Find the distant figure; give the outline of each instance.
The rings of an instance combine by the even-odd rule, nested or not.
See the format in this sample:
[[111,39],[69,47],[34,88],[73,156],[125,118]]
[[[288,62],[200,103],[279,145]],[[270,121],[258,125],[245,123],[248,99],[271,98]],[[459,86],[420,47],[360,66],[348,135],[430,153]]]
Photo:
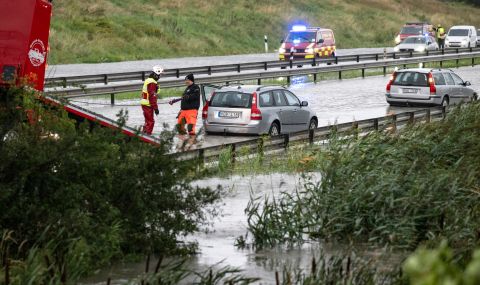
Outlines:
[[158,81],[164,69],[160,66],[157,65],[152,68],[153,71],[145,81],[142,90],[142,98],[140,102],[142,108],[145,121],[143,128],[143,134],[151,135],[153,130],[155,121],[153,114],[158,115],[159,113],[157,101],[158,85]]
[[434,26],[433,29],[436,33],[436,36],[439,47],[441,50],[445,49],[445,41],[446,35],[445,30],[439,23],[436,28]]
[[181,110],[178,116],[178,120],[177,127],[180,134],[186,134],[185,125],[187,123],[188,134],[192,136],[196,134],[195,132],[197,120],[198,110],[200,106],[200,90],[199,86],[194,83],[195,79],[193,74],[188,74],[185,78],[185,83],[187,86],[181,98],[171,100],[169,103],[171,105],[176,102],[181,101]]

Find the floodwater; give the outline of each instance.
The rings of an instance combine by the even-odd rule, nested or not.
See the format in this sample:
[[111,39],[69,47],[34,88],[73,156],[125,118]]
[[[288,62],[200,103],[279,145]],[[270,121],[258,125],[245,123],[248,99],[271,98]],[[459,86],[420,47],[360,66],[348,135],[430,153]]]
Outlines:
[[[236,238],[247,233],[247,223],[244,211],[249,201],[251,195],[257,197],[274,196],[283,191],[291,192],[304,186],[304,178],[300,175],[276,174],[254,176],[234,176],[227,178],[213,178],[197,181],[196,185],[213,187],[220,184],[227,194],[220,207],[221,213],[214,221],[207,232],[196,234],[187,238],[189,240],[197,240],[199,247],[199,254],[188,259],[186,265],[190,270],[199,271],[204,271],[210,267],[219,268],[228,265],[242,269],[245,276],[262,278],[262,284],[272,284],[275,280],[275,271],[282,271],[284,265],[297,267],[308,268],[313,257],[318,256],[320,244],[308,244],[304,246],[290,249],[276,249],[256,251],[251,249],[239,249],[233,245]],[[141,274],[145,269],[145,262],[121,264],[103,270],[93,277],[83,280],[83,284],[104,284],[108,278],[112,277],[112,284],[120,284]],[[320,175],[310,174],[311,179],[318,179]],[[155,261],[151,261],[150,269],[155,266]]]
[[[316,83],[301,83],[308,81],[306,77],[299,77],[292,80],[293,84],[289,88],[302,100],[308,101],[311,108],[316,112],[319,119],[319,126],[323,126],[383,116],[400,112],[414,111],[420,108],[402,107],[391,108],[385,101],[385,88],[388,78],[383,76],[373,76],[371,77],[339,80],[320,81]],[[123,109],[128,111],[129,117],[127,124],[132,127],[140,128],[143,123],[143,114],[137,100],[117,100],[115,106],[110,105],[109,99],[97,99],[87,97],[72,99],[72,102],[93,111],[101,114],[112,119],[116,119],[116,115]],[[167,103],[169,99],[161,99],[159,109],[160,113],[156,118],[154,134],[159,134],[164,128],[165,123],[171,128],[176,124],[176,116],[179,111],[179,103],[172,106]],[[220,136],[205,135],[198,138],[196,147],[219,145],[242,141],[252,138],[243,136]],[[455,70],[463,79],[472,83],[472,87],[480,94],[480,66],[475,67],[463,67]],[[200,106],[197,124],[197,130],[202,129],[201,110]]]

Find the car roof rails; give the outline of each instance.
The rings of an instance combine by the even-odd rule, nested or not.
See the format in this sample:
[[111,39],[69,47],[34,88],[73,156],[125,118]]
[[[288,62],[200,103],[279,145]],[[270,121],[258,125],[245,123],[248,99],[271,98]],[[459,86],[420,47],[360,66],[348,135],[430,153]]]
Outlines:
[[259,91],[265,88],[278,88],[280,87],[285,89],[285,86],[279,85],[261,85],[263,86],[259,86],[256,90],[257,91]]

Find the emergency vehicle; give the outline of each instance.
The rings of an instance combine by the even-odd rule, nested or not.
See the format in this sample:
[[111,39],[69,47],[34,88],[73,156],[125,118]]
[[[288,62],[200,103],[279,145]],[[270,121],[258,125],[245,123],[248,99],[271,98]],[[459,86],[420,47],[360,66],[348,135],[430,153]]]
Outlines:
[[435,39],[435,32],[433,31],[433,27],[431,24],[422,22],[411,22],[405,24],[395,39],[395,44],[398,44],[397,45],[402,42],[405,38],[412,36],[420,36],[418,35],[433,36]]
[[[49,50],[49,42],[50,22],[52,14],[52,6],[51,1],[43,0],[20,0],[10,1],[4,0],[1,5],[0,14],[1,23],[0,30],[0,85],[8,87],[18,85],[28,85],[39,91],[43,91],[44,87],[45,72],[47,67],[47,57]],[[44,95],[43,93],[37,94],[41,100],[47,104],[62,107],[69,113],[69,117],[81,122],[86,120],[97,123],[102,126],[117,129],[129,136],[138,136],[141,140],[153,144],[159,144],[159,140],[147,135],[137,133],[135,129],[120,125],[116,122],[78,106],[70,103],[62,104],[57,100]]]
[[324,57],[331,57],[335,56],[335,50],[336,50],[334,34],[332,30],[318,27],[310,27],[298,25],[293,26],[286,38],[282,41],[282,45],[279,49],[279,60],[302,59],[310,59]]

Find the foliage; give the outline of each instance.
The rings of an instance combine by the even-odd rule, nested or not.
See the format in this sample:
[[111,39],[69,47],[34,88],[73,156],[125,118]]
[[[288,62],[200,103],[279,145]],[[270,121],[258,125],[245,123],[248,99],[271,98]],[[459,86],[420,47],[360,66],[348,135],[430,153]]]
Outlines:
[[446,242],[442,242],[438,248],[430,249],[420,248],[413,254],[407,258],[403,265],[403,270],[406,276],[409,280],[410,284],[415,285],[471,285],[480,283],[480,249],[474,250],[472,260],[462,269],[454,260],[454,255],[451,248],[448,247]]
[[317,151],[314,161],[310,163],[310,169],[321,172],[322,180],[309,183],[295,193],[283,193],[276,199],[252,201],[247,210],[249,225],[257,244],[264,245],[287,242],[301,242],[305,237],[358,242],[367,242],[378,245],[389,245],[400,248],[414,248],[420,243],[429,241],[435,244],[445,238],[456,248],[468,250],[479,244],[480,215],[479,178],[480,164],[477,159],[480,152],[480,103],[473,103],[454,109],[445,121],[408,127],[397,134],[372,133],[363,138],[332,139],[326,151]]
[[[45,241],[56,240],[62,241],[75,240],[82,244],[90,269],[109,262],[125,254],[152,252],[171,254],[182,246],[177,242],[180,237],[200,229],[215,212],[211,205],[219,199],[220,192],[215,189],[192,187],[190,183],[197,168],[194,162],[180,162],[169,154],[172,138],[166,133],[161,137],[162,143],[156,146],[146,144],[135,138],[129,138],[114,129],[96,127],[92,124],[77,124],[60,108],[42,101],[30,90],[13,88],[0,90],[0,210],[0,230],[12,230],[15,234],[15,239],[22,243],[25,250],[33,247],[41,238]],[[125,121],[121,116],[119,122]]]

